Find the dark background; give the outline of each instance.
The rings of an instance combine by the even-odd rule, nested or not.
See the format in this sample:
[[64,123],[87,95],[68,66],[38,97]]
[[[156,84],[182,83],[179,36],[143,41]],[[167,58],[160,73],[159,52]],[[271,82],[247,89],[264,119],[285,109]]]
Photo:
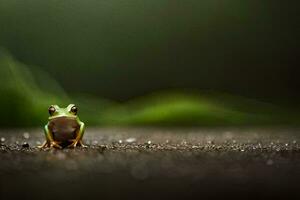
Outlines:
[[149,1],[133,0],[129,1],[117,0],[65,0],[61,1],[53,0],[46,1],[34,0],[21,1],[17,0],[0,0],[0,45],[7,50],[18,60],[28,65],[35,65],[42,68],[58,81],[69,93],[87,93],[117,100],[125,100],[159,90],[178,89],[188,89],[211,90],[236,94],[248,97],[253,97],[268,101],[282,101],[297,104],[299,99],[298,84],[299,65],[298,50],[300,41],[299,10],[299,1],[249,0],[202,0],[190,0],[186,1],[176,0],[153,0]]

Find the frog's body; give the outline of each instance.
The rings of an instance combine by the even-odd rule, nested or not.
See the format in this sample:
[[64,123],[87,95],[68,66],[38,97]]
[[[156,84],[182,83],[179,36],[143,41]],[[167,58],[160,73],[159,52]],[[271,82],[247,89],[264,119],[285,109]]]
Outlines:
[[48,123],[45,127],[45,132],[46,140],[40,148],[47,147],[54,147],[58,148],[69,147],[84,146],[82,142],[82,138],[84,133],[84,127],[85,129],[84,123],[80,121],[77,115],[77,109],[74,104],[70,104],[67,108],[61,108],[56,105],[50,106],[49,111],[50,115]]

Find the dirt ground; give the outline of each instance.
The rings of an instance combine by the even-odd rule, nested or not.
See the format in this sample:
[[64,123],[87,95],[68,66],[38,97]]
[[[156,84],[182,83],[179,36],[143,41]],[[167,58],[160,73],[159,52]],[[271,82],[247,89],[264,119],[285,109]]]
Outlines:
[[226,198],[235,199],[288,199],[292,197],[300,200],[300,129],[294,128],[210,128],[206,129],[192,128],[181,129],[175,128],[88,128],[84,137],[87,148],[67,149],[59,150],[51,149],[39,150],[36,146],[41,144],[45,138],[41,129],[30,129],[0,130],[0,199],[128,199],[222,199]]

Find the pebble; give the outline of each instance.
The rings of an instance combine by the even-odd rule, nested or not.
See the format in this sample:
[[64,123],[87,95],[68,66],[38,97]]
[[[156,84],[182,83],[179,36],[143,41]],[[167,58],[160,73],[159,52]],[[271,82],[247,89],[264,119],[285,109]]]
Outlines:
[[92,143],[93,145],[97,145],[98,143],[97,139],[96,141],[95,139]]
[[136,142],[136,138],[129,138],[125,140],[127,143],[131,143]]
[[3,137],[1,137],[0,141],[3,142],[5,142],[6,139]]
[[24,132],[26,133],[23,133],[23,138],[25,139],[29,139],[30,138],[30,134],[28,132]]
[[23,148],[29,148],[29,144],[26,142],[25,141],[22,145]]

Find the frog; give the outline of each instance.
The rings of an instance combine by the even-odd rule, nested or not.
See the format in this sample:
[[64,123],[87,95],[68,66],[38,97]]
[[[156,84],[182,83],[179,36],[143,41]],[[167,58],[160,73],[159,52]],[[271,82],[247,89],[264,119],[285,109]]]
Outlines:
[[85,131],[85,125],[79,118],[77,114],[79,110],[75,104],[69,104],[66,108],[61,108],[57,105],[51,105],[48,109],[49,114],[48,123],[44,127],[44,133],[46,138],[45,142],[38,148],[55,148],[59,149],[68,148],[83,147],[87,147],[83,143],[82,139]]

